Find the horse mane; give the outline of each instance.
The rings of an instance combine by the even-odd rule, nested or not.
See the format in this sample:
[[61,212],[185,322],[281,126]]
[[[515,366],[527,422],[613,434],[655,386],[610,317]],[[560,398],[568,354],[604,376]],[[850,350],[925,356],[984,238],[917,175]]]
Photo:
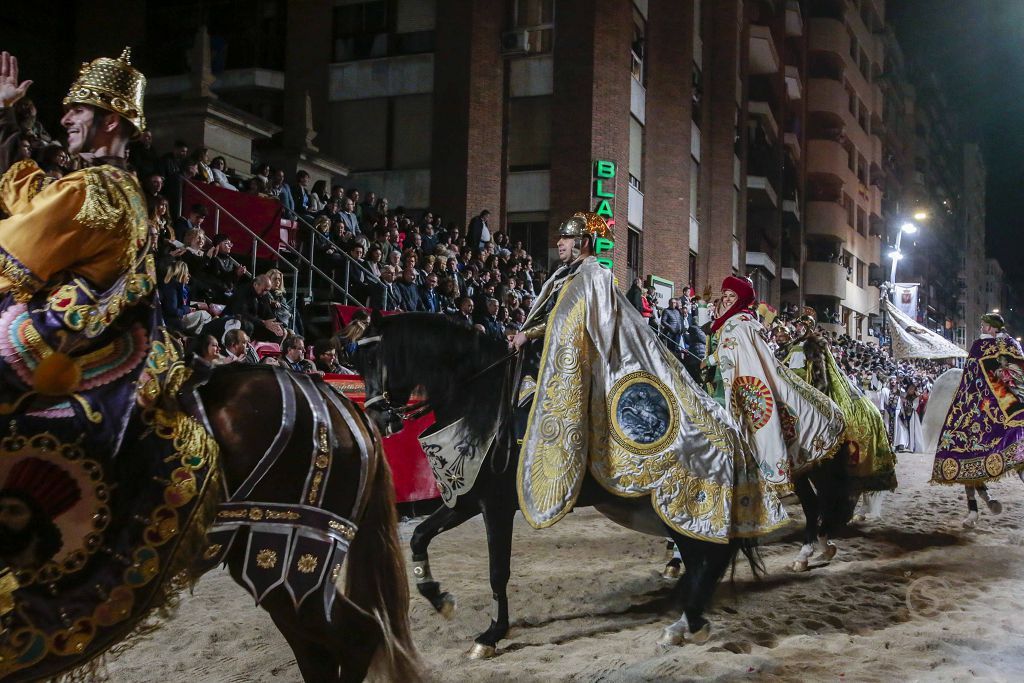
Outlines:
[[384,317],[380,324],[382,339],[382,361],[388,369],[389,384],[412,390],[418,386],[425,390],[438,421],[442,424],[464,416],[468,437],[480,443],[489,435],[498,416],[501,403],[504,362],[488,368],[508,353],[507,345],[436,313],[406,313]]

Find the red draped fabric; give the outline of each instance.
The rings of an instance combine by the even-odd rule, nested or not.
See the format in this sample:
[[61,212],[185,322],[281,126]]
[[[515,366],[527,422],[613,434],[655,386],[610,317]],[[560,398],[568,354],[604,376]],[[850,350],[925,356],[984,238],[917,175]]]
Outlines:
[[[253,238],[239,225],[239,221],[275,250],[281,243],[294,245],[295,221],[281,219],[283,208],[279,201],[269,198],[225,189],[207,184],[199,183],[195,186],[185,182],[182,197],[182,213],[186,214],[192,205],[199,204],[206,206],[208,213],[203,226],[206,233],[211,236],[219,232],[229,235],[234,245],[232,252],[239,255],[252,253]],[[257,243],[257,258],[272,259],[274,255],[265,247]],[[218,204],[225,211],[218,211]]]

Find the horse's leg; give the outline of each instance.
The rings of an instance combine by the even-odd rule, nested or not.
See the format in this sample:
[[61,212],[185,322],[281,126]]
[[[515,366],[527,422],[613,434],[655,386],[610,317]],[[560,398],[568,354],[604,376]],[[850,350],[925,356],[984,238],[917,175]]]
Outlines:
[[994,496],[990,495],[989,491],[985,485],[982,484],[977,486],[977,493],[985,502],[989,510],[993,514],[1000,514],[1002,511],[1002,504]]
[[335,683],[345,680],[362,680],[363,676],[353,679],[342,679],[339,674],[339,667],[336,654],[323,645],[309,638],[297,622],[297,615],[292,605],[286,605],[284,609],[267,609],[277,629],[284,637],[293,653],[302,678],[308,683]]
[[965,485],[965,491],[967,499],[968,512],[967,516],[963,519],[962,524],[963,528],[975,528],[979,515],[978,510],[978,506],[976,498],[977,487],[973,485]]
[[680,569],[682,561],[681,554],[673,539],[667,539],[667,550],[670,556],[665,567],[662,572],[662,577],[667,580],[674,580],[680,578]]
[[820,512],[818,497],[813,488],[807,475],[797,476],[793,481],[794,491],[799,500],[805,516],[805,523],[804,542],[791,568],[795,571],[806,571],[808,567],[808,562],[814,551],[813,545],[817,537]]
[[488,543],[490,586],[492,590],[493,608],[492,620],[488,629],[475,638],[475,643],[470,652],[470,656],[478,659],[488,658],[496,655],[496,644],[507,635],[509,626],[507,587],[510,574],[512,531],[514,515],[517,508],[515,503],[511,503],[500,497],[484,505],[483,511]]
[[451,619],[454,615],[457,601],[450,593],[441,591],[439,583],[432,576],[429,564],[428,548],[432,539],[443,532],[456,527],[480,513],[478,508],[471,507],[468,503],[464,502],[454,508],[443,506],[438,509],[416,527],[410,541],[413,564],[413,572],[418,592],[428,600],[439,613],[447,619]]
[[665,629],[658,643],[664,647],[682,644],[685,640],[700,645],[710,638],[710,622],[704,618],[704,612],[713,595],[718,582],[722,579],[735,552],[735,541],[728,544],[716,544],[688,538],[672,532],[687,568],[685,580],[689,577],[689,583],[683,615],[675,622]]

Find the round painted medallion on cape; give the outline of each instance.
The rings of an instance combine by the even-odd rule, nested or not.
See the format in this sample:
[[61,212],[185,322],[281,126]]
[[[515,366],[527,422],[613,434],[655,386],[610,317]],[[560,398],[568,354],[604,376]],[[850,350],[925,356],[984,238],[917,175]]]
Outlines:
[[635,454],[648,454],[657,452],[676,439],[679,426],[678,407],[667,386],[652,374],[640,371],[628,374],[617,381],[609,394],[608,410],[612,437],[619,446]]
[[753,376],[740,376],[733,381],[731,400],[734,414],[745,416],[755,432],[766,425],[770,420],[774,411],[774,398],[770,390],[760,378]]

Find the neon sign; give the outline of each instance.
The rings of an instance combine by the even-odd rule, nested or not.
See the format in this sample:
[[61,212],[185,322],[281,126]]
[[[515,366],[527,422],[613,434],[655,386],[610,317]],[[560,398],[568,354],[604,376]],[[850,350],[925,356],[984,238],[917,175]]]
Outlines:
[[[594,207],[593,211],[605,219],[609,227],[613,229],[615,224],[614,214],[616,167],[615,162],[608,160],[595,160],[593,171],[593,179],[592,200]],[[614,240],[600,237],[595,240],[595,253],[598,263],[609,270],[613,270],[613,263],[612,254],[614,246]],[[606,189],[609,185],[611,189]]]

